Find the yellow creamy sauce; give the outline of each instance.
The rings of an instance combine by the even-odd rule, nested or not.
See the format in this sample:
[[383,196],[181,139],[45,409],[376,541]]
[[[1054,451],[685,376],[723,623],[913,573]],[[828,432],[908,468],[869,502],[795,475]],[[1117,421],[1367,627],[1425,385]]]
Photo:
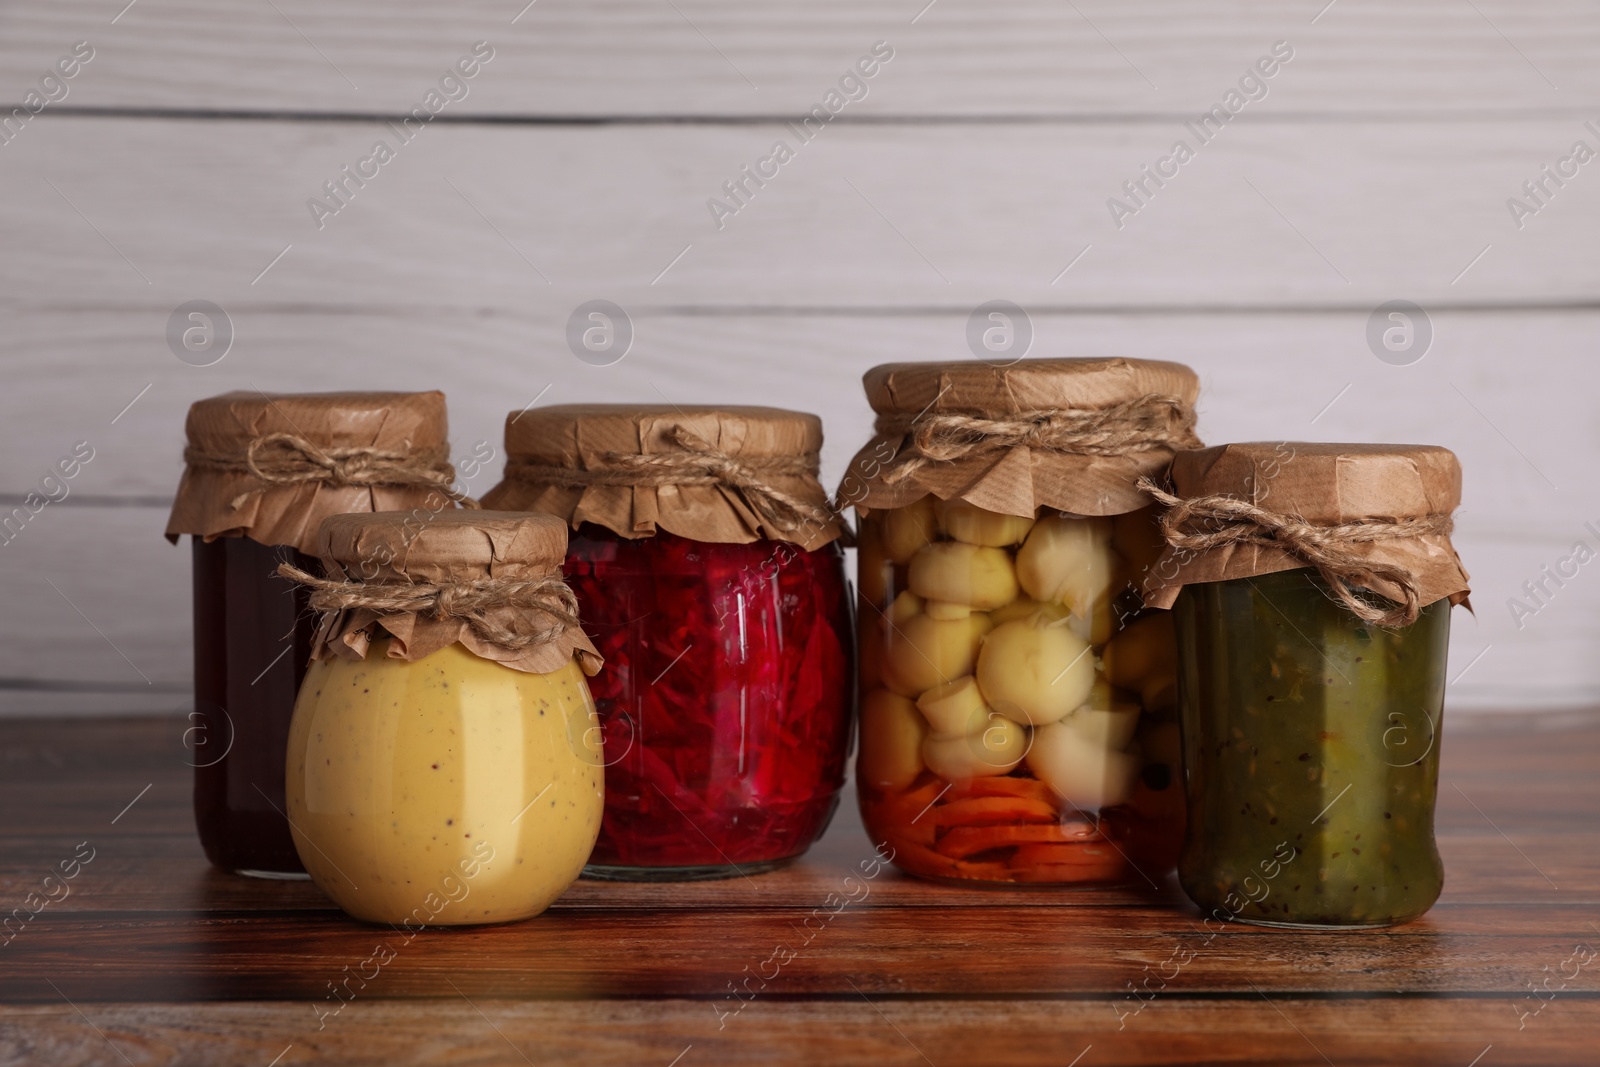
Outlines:
[[597,837],[603,805],[603,774],[592,698],[576,662],[544,675],[515,671],[452,644],[414,663],[388,657],[381,641],[360,662],[333,659],[313,661],[302,686],[291,726],[287,764],[288,813],[298,853],[315,883],[355,918],[413,926],[503,922],[538,915],[578,877]]

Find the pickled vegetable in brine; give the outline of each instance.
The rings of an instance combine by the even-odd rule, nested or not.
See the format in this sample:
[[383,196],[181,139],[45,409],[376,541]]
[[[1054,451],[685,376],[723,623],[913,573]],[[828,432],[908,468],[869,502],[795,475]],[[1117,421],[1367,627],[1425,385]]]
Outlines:
[[1377,926],[1406,921],[1425,912],[1440,894],[1444,872],[1432,835],[1450,603],[1440,599],[1407,628],[1385,629],[1363,623],[1333,599],[1314,570],[1303,569],[1184,587],[1174,607],[1191,824],[1178,870],[1184,889],[1207,914],[1223,920],[1298,926]]
[[1168,612],[1144,612],[1129,584],[1155,559],[1159,548],[1149,512],[1089,518],[1046,509],[1024,516],[995,513],[958,499],[924,499],[864,516],[860,537],[861,738],[857,780],[864,823],[875,842],[892,847],[897,865],[922,877],[981,882],[1043,884],[1155,882],[1173,868],[1182,834],[1183,810],[1171,621]]

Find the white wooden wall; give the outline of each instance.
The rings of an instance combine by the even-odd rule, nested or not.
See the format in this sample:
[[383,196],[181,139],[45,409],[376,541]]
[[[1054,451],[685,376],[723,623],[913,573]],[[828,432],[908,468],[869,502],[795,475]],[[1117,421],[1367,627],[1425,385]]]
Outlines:
[[[1584,538],[1596,549],[1600,319],[1600,162],[1582,166],[1519,230],[1505,202],[1582,140],[1600,150],[1600,10],[1582,0],[1415,0],[1132,1],[640,0],[441,3],[283,0],[14,0],[0,7],[0,99],[21,102],[60,57],[87,40],[95,57],[0,149],[0,491],[11,506],[81,439],[96,450],[63,502],[49,505],[0,551],[0,713],[173,709],[189,700],[188,552],[160,538],[189,402],[228,389],[432,388],[448,391],[457,449],[498,437],[505,412],[534,399],[767,402],[820,412],[830,430],[825,475],[834,480],[870,426],[858,375],[886,359],[964,358],[967,314],[987,299],[1013,300],[1032,315],[1035,355],[1121,355],[1185,360],[1202,372],[1205,438],[1437,441],[1458,451],[1467,475],[1457,543],[1473,575],[1477,615],[1456,614],[1453,708],[1566,706],[1600,700],[1600,561],[1583,566],[1518,628],[1507,602]],[[1295,51],[1255,100],[1119,230],[1105,202],[1159,157],[1278,40]],[[319,230],[305,202],[346,164],[354,165],[480,39],[495,55],[454,101]],[[563,340],[568,314],[595,297],[623,305],[637,329],[632,352],[609,368],[580,363]],[[237,330],[231,352],[208,368],[181,363],[164,340],[169,313],[193,298],[223,305]],[[1426,358],[1406,367],[1379,362],[1364,340],[1369,312],[1398,297],[1426,308],[1436,334]],[[895,50],[859,100],[803,147],[788,128],[880,40]],[[719,231],[705,201],[783,138],[796,156]]]

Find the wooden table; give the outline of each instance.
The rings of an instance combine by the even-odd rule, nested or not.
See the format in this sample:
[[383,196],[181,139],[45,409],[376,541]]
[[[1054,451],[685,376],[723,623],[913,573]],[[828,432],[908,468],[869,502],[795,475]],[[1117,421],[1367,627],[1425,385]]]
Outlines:
[[[1019,1064],[1453,1064],[1600,1064],[1600,960],[1580,966],[1600,937],[1600,717],[1587,715],[1456,718],[1445,744],[1438,833],[1449,876],[1443,899],[1424,920],[1380,933],[1302,933],[1233,926],[1208,940],[1175,884],[1131,890],[971,891],[924,884],[888,871],[863,879],[873,854],[848,801],[823,843],[783,873],[720,882],[654,886],[581,882],[544,916],[516,926],[424,931],[412,938],[348,920],[308,884],[253,881],[209,869],[193,836],[182,719],[0,722],[0,901],[9,912],[65,860],[93,854],[30,922],[12,924],[0,954],[0,1064],[499,1064]],[[349,974],[362,974],[348,1003],[329,991]]]

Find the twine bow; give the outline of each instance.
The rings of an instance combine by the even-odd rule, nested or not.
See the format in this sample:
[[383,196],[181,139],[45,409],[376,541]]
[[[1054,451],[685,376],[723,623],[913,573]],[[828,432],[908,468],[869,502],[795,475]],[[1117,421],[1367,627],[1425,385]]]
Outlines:
[[[192,467],[247,473],[265,485],[291,485],[319,482],[339,487],[431,487],[467,508],[478,508],[478,502],[451,488],[455,475],[445,446],[406,452],[364,447],[322,448],[300,435],[280,432],[254,438],[242,454],[211,452],[191,446],[185,450],[185,460]],[[236,510],[249,498],[266,491],[258,486],[235,496],[229,505]]]
[[788,534],[808,525],[825,527],[839,520],[832,510],[777,487],[770,478],[815,476],[819,465],[817,454],[736,458],[722,451],[685,427],[677,426],[671,433],[671,441],[683,451],[645,454],[608,452],[599,457],[602,466],[579,469],[547,465],[515,459],[508,463],[506,476],[527,482],[573,488],[596,486],[719,486],[737,490],[764,525]]
[[[478,638],[512,651],[555,641],[568,629],[580,626],[576,596],[559,577],[520,580],[492,578],[412,584],[351,582],[323,579],[286,563],[280,565],[277,574],[313,589],[309,604],[324,615],[351,609],[369,609],[381,615],[414,614],[437,620],[462,620]],[[538,612],[553,621],[546,627],[530,629],[526,626],[502,625],[489,616],[492,611],[509,607]]]
[[1197,448],[1202,444],[1194,431],[1196,417],[1192,406],[1179,397],[1149,393],[1143,397],[1100,408],[1066,408],[1025,411],[997,419],[957,413],[889,414],[879,416],[875,429],[880,436],[908,436],[901,460],[882,477],[885,484],[899,484],[930,463],[947,463],[1024,446],[1044,451],[1075,455],[1116,456],[1159,450]]
[[[1448,535],[1454,525],[1448,513],[1391,522],[1364,520],[1339,524],[1321,525],[1265,509],[1230,496],[1214,495],[1181,498],[1166,492],[1149,478],[1141,478],[1137,487],[1168,509],[1159,518],[1165,540],[1176,549],[1198,552],[1239,543],[1275,547],[1316,569],[1340,603],[1365,622],[1385,627],[1408,626],[1416,621],[1423,606],[1416,576],[1409,568],[1369,561],[1346,546],[1420,537],[1432,534]],[[1356,595],[1355,588],[1370,587],[1375,580],[1389,583],[1401,592],[1400,602],[1388,610]]]

